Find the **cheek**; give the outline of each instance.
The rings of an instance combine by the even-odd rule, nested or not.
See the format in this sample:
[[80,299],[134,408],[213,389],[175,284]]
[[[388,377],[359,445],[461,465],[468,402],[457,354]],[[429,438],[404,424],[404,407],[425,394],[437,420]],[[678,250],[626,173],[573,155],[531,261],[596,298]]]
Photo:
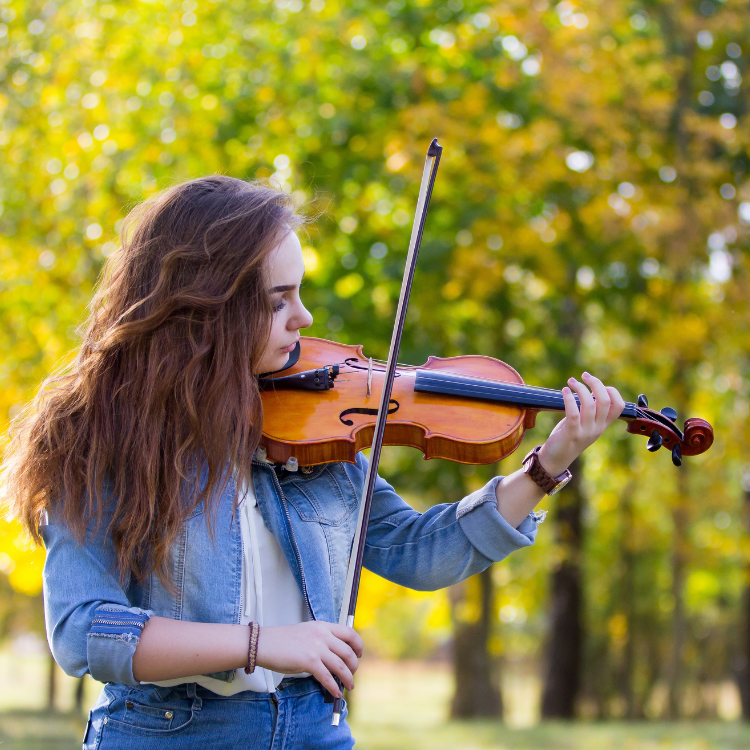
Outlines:
[[273,344],[283,338],[285,329],[285,317],[282,311],[274,315],[269,339],[269,343]]

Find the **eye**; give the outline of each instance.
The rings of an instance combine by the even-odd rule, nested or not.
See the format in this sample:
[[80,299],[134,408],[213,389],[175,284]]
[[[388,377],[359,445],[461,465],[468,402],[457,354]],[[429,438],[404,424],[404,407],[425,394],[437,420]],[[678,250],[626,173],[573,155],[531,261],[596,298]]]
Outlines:
[[285,306],[285,301],[281,300],[278,304],[274,306],[274,312],[278,312],[282,310]]

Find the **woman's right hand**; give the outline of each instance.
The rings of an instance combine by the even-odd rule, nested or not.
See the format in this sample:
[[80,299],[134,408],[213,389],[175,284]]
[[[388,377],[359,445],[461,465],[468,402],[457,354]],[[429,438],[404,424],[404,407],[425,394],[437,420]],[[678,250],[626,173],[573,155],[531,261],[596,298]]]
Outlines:
[[257,665],[282,674],[310,673],[335,697],[341,697],[341,692],[333,677],[337,676],[348,690],[354,689],[353,674],[358,666],[358,659],[363,654],[363,641],[353,628],[321,621],[310,621],[288,626],[268,626],[260,628],[256,661]]

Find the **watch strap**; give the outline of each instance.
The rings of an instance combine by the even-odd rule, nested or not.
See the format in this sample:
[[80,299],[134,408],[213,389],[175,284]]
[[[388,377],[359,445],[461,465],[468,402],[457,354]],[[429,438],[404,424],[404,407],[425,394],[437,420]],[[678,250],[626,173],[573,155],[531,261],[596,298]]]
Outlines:
[[551,494],[569,481],[572,477],[571,471],[567,470],[562,474],[556,477],[552,476],[543,468],[539,459],[539,452],[542,446],[538,445],[527,454],[523,461],[524,471],[546,494]]

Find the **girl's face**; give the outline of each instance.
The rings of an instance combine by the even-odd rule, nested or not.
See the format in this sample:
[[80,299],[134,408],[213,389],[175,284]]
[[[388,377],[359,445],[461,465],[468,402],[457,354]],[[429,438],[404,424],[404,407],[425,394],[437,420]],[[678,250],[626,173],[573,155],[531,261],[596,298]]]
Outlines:
[[270,334],[265,351],[256,369],[256,374],[271,372],[281,369],[287,362],[290,354],[300,336],[299,330],[310,326],[313,321],[312,316],[302,303],[299,295],[301,282],[305,272],[305,268],[299,240],[295,232],[289,232],[279,245],[268,256],[269,295],[275,310]]

